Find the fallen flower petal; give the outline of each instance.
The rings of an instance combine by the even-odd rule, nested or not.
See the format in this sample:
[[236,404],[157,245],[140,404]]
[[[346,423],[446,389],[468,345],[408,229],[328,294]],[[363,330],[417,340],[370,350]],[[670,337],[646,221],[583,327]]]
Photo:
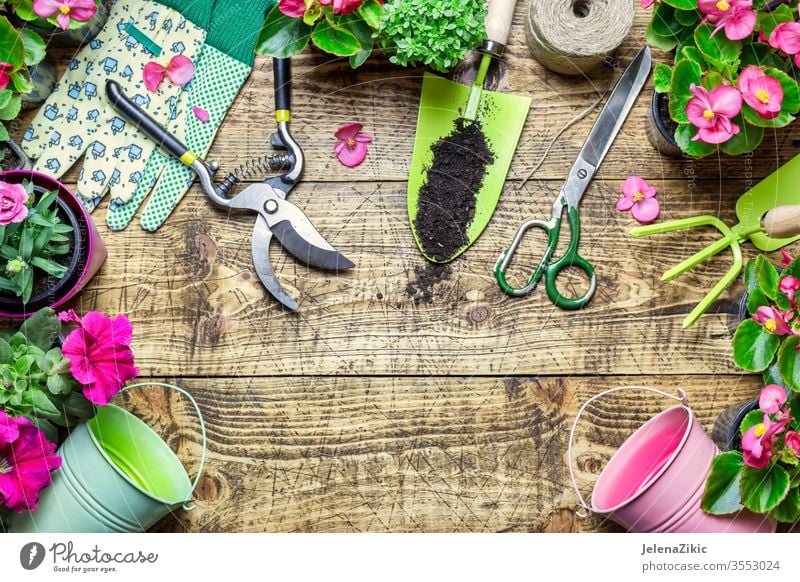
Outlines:
[[340,162],[347,167],[355,167],[362,163],[366,157],[367,153],[367,143],[372,142],[372,136],[361,131],[364,125],[357,123],[349,123],[339,128],[335,133],[335,137],[339,140],[334,146],[334,150]]
[[196,118],[205,123],[209,121],[210,117],[208,112],[204,109],[197,106],[192,106],[192,110]]
[[660,212],[660,205],[655,198],[657,192],[655,187],[650,186],[644,179],[638,176],[629,176],[622,185],[621,190],[622,196],[618,201],[616,205],[617,210],[622,211],[630,210],[634,219],[641,223],[646,223],[651,222],[657,218]]
[[149,92],[156,92],[163,80],[166,73],[166,69],[158,63],[151,61],[144,66],[143,73],[143,78],[145,86]]
[[175,55],[170,61],[166,68],[166,74],[172,83],[182,86],[190,82],[194,75],[195,71],[195,65],[189,58],[183,55]]

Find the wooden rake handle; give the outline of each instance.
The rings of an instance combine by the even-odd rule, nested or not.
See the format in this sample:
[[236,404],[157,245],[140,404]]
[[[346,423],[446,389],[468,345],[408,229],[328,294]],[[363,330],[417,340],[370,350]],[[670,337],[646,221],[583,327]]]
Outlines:
[[800,234],[800,205],[787,205],[774,208],[765,214],[762,220],[762,229],[769,237],[778,239],[785,238],[789,238]]
[[508,39],[515,7],[517,0],[492,0],[489,2],[488,13],[485,20],[485,26],[488,40],[502,45],[506,45]]

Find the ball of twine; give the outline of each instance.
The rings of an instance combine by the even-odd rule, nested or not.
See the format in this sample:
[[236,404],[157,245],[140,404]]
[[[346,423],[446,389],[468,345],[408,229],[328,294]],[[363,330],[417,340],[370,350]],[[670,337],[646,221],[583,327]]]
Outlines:
[[607,62],[628,34],[633,23],[635,9],[632,0],[529,0],[526,24],[527,45],[535,59],[549,69],[562,74],[575,75],[588,73]]

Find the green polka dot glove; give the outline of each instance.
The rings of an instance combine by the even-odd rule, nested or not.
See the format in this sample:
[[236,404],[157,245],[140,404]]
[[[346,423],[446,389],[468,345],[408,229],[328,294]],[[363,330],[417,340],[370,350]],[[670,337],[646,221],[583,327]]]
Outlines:
[[[108,78],[117,81],[127,95],[158,121],[166,123],[181,91],[181,76],[174,74],[175,63],[195,62],[203,45],[214,0],[117,0],[111,10],[109,19],[102,31],[73,58],[55,90],[44,104],[23,136],[22,147],[29,156],[37,160],[34,169],[58,178],[83,156],[83,162],[78,181],[77,195],[87,208],[92,211],[108,191],[114,200],[129,200],[142,178],[146,164],[156,144],[139,132],[135,126],[120,117],[106,97],[105,85]],[[144,80],[146,65],[163,71],[163,79],[157,87],[147,87]]]
[[[220,0],[214,10],[205,44],[198,61],[195,77],[185,90],[167,128],[195,153],[203,157],[210,148],[221,123],[251,71],[254,58],[254,50],[266,11],[274,5],[275,0],[248,0],[244,2],[233,2]],[[120,230],[126,227],[144,200],[151,195],[141,214],[141,224],[144,229],[154,231],[162,225],[191,186],[195,174],[178,160],[157,149],[148,161],[143,177],[130,200],[112,200],[107,217],[107,224],[113,230]]]

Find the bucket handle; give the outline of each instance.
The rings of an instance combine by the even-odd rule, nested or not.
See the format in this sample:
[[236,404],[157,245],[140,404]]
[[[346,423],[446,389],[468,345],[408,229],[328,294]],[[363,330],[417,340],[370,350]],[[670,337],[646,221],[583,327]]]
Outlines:
[[[203,417],[199,407],[193,396],[185,389],[170,384],[158,382],[142,382],[126,386],[121,389],[120,393],[134,389],[152,386],[170,389],[176,391],[181,394],[190,402],[196,413],[200,424],[202,452],[200,458],[200,464],[195,478],[192,483],[191,493],[194,494],[201,478],[206,459],[207,443],[206,429]],[[187,502],[182,505],[184,510],[189,511],[194,510],[194,505]]]
[[588,399],[581,407],[576,415],[569,435],[568,448],[568,461],[569,475],[578,500],[578,508],[575,513],[580,518],[587,518],[592,512],[592,508],[587,504],[578,487],[574,472],[573,461],[573,441],[576,428],[582,414],[588,406],[590,404],[600,398],[612,393],[627,390],[639,390],[652,392],[677,401],[681,403],[688,411],[689,405],[686,393],[682,388],[676,388],[677,396],[655,388],[643,386],[624,386],[605,390]]

